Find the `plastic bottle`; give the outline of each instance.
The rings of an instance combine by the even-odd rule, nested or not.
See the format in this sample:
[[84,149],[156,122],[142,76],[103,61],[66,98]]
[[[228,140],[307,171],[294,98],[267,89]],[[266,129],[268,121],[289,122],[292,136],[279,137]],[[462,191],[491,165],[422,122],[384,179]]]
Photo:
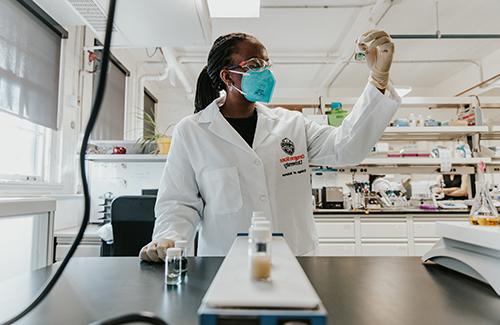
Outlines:
[[415,117],[415,114],[414,113],[410,113],[409,118],[409,126],[412,127],[416,127],[417,125],[417,121]]
[[486,183],[484,179],[484,173],[486,168],[484,163],[482,161],[478,167],[478,182],[476,182],[476,194],[470,211],[469,220],[470,224],[474,225],[485,226],[496,226],[500,225],[500,219],[496,208],[492,200],[487,187]]
[[177,240],[179,241],[175,241],[175,247],[181,249],[181,273],[183,273],[187,272],[187,266],[188,260],[187,262],[186,252],[188,248],[189,244],[188,241],[182,240]]
[[271,253],[270,248],[271,242],[270,229],[266,227],[257,227],[252,230],[253,239],[250,245],[249,253],[250,255],[250,275],[253,280],[262,281],[266,281],[270,280],[271,276]]
[[165,284],[174,286],[178,285],[182,282],[181,273],[181,258],[182,250],[179,248],[168,248],[166,254],[165,277]]

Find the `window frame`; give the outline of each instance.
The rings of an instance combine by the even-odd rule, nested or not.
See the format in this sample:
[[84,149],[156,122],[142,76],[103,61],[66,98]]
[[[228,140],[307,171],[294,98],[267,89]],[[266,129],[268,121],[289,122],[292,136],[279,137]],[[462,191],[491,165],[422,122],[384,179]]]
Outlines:
[[[130,79],[131,73],[125,65],[111,52],[109,54],[109,61],[116,66],[116,68],[124,74],[125,78],[124,92],[123,119],[123,135],[121,140],[127,139],[127,135],[128,129],[127,131],[128,119],[128,107],[129,102],[128,93],[130,85]],[[104,45],[96,38],[94,38],[94,47],[97,48],[93,51],[103,51],[102,46]],[[92,103],[93,101],[93,96],[95,87],[98,87],[94,79],[92,85]],[[90,141],[108,141],[111,139],[99,140],[93,139],[91,135]],[[94,70],[96,63],[94,61]]]
[[[153,110],[154,114],[153,118],[155,123],[157,122],[156,119],[156,112],[158,101],[159,100],[155,97],[151,91],[149,91],[145,86],[144,88],[144,98],[148,97],[152,100],[153,104]],[[142,136],[145,136],[146,130],[145,126],[144,128],[144,123],[143,121],[142,130]],[[144,118],[144,114],[146,110],[145,106],[143,112],[143,120]],[[153,132],[155,131],[154,129]]]

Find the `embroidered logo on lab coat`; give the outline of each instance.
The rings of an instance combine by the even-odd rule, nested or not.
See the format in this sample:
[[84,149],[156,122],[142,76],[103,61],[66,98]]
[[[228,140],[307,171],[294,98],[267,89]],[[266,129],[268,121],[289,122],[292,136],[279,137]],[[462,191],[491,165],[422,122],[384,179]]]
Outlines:
[[295,147],[293,142],[289,139],[288,138],[284,138],[281,142],[281,147],[284,152],[289,155],[293,155],[295,151]]

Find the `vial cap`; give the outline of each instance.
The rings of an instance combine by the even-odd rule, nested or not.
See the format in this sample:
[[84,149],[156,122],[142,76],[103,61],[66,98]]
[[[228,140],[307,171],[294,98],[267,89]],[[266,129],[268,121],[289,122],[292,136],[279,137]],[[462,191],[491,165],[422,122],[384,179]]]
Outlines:
[[179,240],[175,241],[175,247],[180,248],[187,248],[189,244],[188,241],[182,240]]
[[167,257],[181,257],[181,254],[182,252],[180,248],[168,248],[166,254],[167,252]]

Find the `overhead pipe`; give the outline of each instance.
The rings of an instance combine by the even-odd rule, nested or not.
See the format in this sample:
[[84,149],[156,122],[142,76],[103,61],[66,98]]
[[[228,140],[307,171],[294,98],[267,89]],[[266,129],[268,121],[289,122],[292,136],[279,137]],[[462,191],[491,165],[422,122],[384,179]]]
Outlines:
[[161,47],[160,49],[167,63],[170,67],[175,73],[175,74],[183,86],[188,96],[190,96],[194,94],[193,88],[190,83],[178,61],[176,57],[170,49],[166,47]]
[[392,39],[500,39],[500,34],[443,34],[437,33],[435,34],[392,34],[390,35]]
[[[394,60],[393,63],[398,64],[404,64],[427,63],[467,63],[475,65],[478,68],[480,80],[484,80],[484,74],[483,67],[481,63],[477,61],[469,59],[435,59],[437,60],[431,59],[422,59],[420,60]],[[352,63],[365,64],[363,63],[365,62],[361,61],[352,60],[347,63]]]
[[[164,68],[160,73],[152,74],[145,74],[139,77],[138,82],[138,102],[136,106],[139,110],[136,112],[140,114],[144,112],[144,98],[145,94],[144,90],[146,81],[157,81],[157,82],[165,80],[168,77],[170,70],[169,66],[163,62]],[[139,134],[136,134],[136,138],[142,136],[143,126],[139,119],[135,119],[137,124],[134,130]],[[149,63],[144,63],[141,67],[149,66],[159,64],[156,62]]]
[[[393,63],[396,64],[404,64],[427,63],[468,63],[476,65],[478,67],[480,75],[480,80],[484,79],[483,78],[483,70],[482,65],[478,62],[473,60],[465,59],[452,59],[448,60],[394,60]],[[338,79],[347,66],[352,63],[365,64],[365,63],[361,61],[351,60],[341,61],[345,64],[342,68],[334,77],[331,82],[330,87],[332,86],[334,82]]]

